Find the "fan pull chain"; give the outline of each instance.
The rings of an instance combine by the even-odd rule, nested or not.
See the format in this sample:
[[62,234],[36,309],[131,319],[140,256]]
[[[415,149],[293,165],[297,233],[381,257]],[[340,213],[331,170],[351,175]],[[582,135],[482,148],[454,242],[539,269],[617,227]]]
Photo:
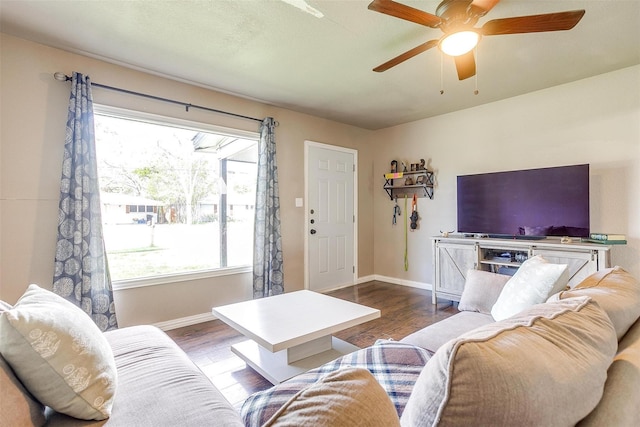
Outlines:
[[476,72],[474,77],[475,85],[474,95],[478,95],[479,94],[478,85],[478,70],[479,72],[478,63],[478,53],[477,44],[476,47],[474,49],[476,64]]
[[443,79],[444,55],[441,51],[440,54],[440,86],[441,86],[440,90],[440,94],[443,95],[444,93],[444,81]]

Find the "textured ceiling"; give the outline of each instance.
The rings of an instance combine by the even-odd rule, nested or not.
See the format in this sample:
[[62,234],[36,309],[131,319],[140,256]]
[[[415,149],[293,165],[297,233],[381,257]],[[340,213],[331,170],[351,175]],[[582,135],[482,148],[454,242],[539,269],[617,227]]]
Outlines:
[[[63,49],[302,112],[370,129],[382,128],[483,104],[634,65],[640,64],[640,0],[570,0],[548,1],[502,0],[478,25],[495,18],[585,9],[587,13],[573,30],[557,32],[483,37],[478,48],[478,95],[474,95],[476,79],[458,81],[452,58],[441,57],[438,49],[431,49],[383,73],[373,73],[372,68],[428,40],[441,37],[440,31],[367,10],[368,1],[307,0],[306,4],[325,15],[321,18],[303,10],[305,3],[300,0],[225,1],[22,1],[0,0],[0,31]],[[410,6],[434,13],[439,1],[405,1]]]

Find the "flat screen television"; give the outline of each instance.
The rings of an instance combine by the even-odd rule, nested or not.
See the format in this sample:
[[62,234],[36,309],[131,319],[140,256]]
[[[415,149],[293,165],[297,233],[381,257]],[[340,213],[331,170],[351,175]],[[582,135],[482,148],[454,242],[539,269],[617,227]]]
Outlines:
[[541,238],[548,236],[588,237],[590,221],[589,210],[589,164],[457,176],[457,216],[458,232],[508,238]]

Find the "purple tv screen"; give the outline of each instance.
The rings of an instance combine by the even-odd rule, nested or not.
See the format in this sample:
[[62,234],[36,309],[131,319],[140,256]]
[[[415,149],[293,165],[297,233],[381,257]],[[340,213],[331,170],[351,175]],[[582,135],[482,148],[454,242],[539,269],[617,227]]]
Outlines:
[[580,165],[457,176],[457,206],[458,232],[485,234],[496,237],[509,236],[557,236],[588,237],[590,220],[589,215],[589,164]]

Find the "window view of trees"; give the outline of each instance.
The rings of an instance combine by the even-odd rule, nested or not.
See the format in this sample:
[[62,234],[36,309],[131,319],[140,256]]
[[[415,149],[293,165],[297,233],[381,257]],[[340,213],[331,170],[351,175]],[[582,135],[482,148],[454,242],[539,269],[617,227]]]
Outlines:
[[105,240],[110,271],[113,281],[169,274],[174,274],[252,264],[253,221],[255,196],[257,144],[255,140],[214,133],[200,129],[180,127],[166,123],[154,123],[97,113],[95,120],[97,150]]

